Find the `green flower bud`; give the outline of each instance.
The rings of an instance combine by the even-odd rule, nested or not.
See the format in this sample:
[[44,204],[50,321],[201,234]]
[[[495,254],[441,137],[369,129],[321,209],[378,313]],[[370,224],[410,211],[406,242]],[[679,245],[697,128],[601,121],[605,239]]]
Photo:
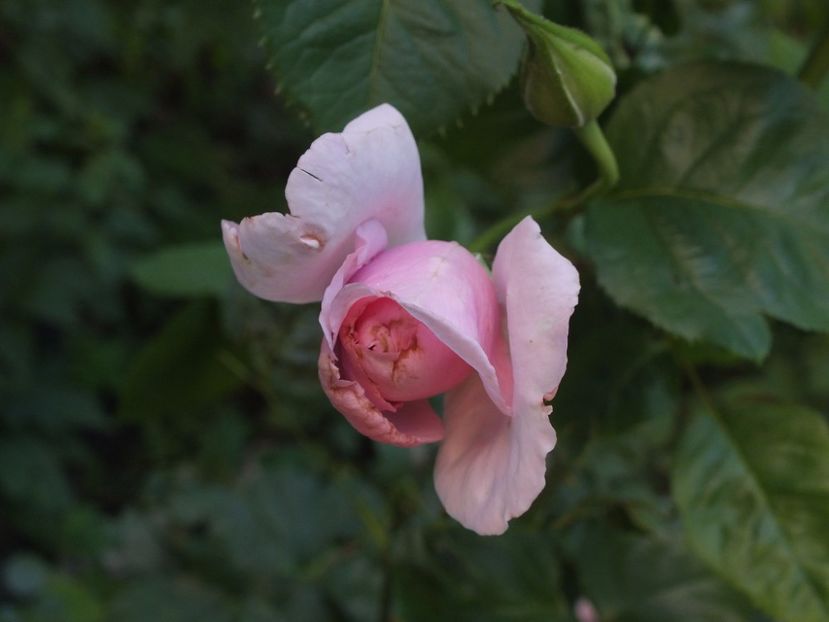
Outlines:
[[616,76],[609,58],[602,48],[590,37],[579,30],[558,25],[525,9],[517,0],[496,0],[496,4],[503,4],[523,29],[529,38],[531,46],[522,66],[521,77],[523,96],[527,108],[538,120],[553,126],[580,127],[597,118],[615,96]]

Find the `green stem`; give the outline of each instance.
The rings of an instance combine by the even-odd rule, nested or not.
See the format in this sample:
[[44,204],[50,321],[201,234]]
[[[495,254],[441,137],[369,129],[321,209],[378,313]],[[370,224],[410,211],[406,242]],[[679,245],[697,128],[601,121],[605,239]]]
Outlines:
[[599,169],[600,177],[603,187],[599,190],[607,190],[613,187],[619,180],[619,174],[618,165],[614,154],[608,143],[598,122],[594,119],[583,126],[574,129],[575,134],[590,153]]
[[528,210],[507,216],[484,231],[470,244],[469,249],[473,252],[483,252],[504,236],[510,229],[528,215],[536,219],[545,218],[557,211],[566,211],[581,205],[594,196],[608,190],[616,184],[619,177],[618,166],[614,155],[606,140],[598,123],[594,120],[579,128],[575,128],[574,132],[596,162],[600,174],[599,178],[589,186],[575,193],[556,200],[550,205],[534,210]]
[[800,81],[814,89],[818,88],[826,75],[829,71],[829,21],[819,34],[815,43],[800,70],[798,76]]

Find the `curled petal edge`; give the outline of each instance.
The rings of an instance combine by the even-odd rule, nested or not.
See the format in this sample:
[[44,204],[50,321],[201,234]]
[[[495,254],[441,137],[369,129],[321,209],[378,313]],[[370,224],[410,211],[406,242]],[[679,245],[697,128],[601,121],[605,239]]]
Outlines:
[[357,382],[343,378],[336,358],[325,340],[323,340],[318,363],[319,376],[322,387],[332,404],[358,432],[376,441],[402,447],[410,447],[438,441],[443,438],[443,424],[426,399],[406,403],[396,412],[387,414],[380,411],[368,397],[362,386]]
[[478,378],[471,378],[447,395],[445,406],[445,438],[439,450],[435,468],[436,490],[447,512],[466,527],[483,535],[498,535],[507,529],[509,520],[524,513],[545,487],[546,455],[555,447],[556,434],[548,418],[553,409],[544,403],[556,393],[565,369],[569,320],[577,302],[579,288],[578,275],[572,264],[546,243],[535,220],[527,218],[517,225],[500,243],[493,268],[493,276],[499,301],[505,313],[506,334],[499,348],[499,365],[507,367],[499,374],[508,379],[513,417],[505,417],[488,398]]

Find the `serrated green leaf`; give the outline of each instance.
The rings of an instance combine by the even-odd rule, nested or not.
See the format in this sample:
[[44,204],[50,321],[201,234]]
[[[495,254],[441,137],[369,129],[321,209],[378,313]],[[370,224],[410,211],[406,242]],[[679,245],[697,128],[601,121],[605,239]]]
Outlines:
[[232,272],[226,252],[221,242],[210,242],[178,245],[165,248],[140,259],[133,264],[131,274],[134,281],[146,290],[159,295],[180,297],[219,296],[225,292],[231,280]]
[[765,315],[780,319],[804,329],[829,331],[829,166],[829,119],[806,89],[782,73],[753,65],[725,63],[693,65],[672,70],[644,83],[623,100],[609,126],[608,137],[619,158],[622,180],[612,195],[590,207],[586,225],[588,249],[596,263],[600,282],[617,302],[640,313],[659,326],[689,340],[708,340],[748,358],[762,359],[769,350],[771,338]]
[[821,415],[807,408],[777,402],[764,396],[743,393],[727,396],[714,412],[706,408],[698,409],[680,444],[673,475],[673,493],[680,510],[688,542],[698,557],[780,622],[826,622],[829,618],[829,439],[829,427]]
[[415,131],[428,131],[451,123],[470,107],[477,107],[490,95],[504,87],[516,70],[524,39],[523,34],[504,11],[497,11],[487,0],[363,0],[306,2],[302,0],[255,0],[276,78],[286,95],[307,110],[317,130],[339,130],[355,116],[380,103],[389,102],[401,111]]

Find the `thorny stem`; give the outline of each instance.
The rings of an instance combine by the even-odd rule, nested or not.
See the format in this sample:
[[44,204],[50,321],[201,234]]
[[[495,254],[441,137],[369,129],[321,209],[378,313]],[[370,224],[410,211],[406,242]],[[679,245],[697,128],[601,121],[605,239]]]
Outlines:
[[556,200],[550,205],[534,210],[528,210],[515,214],[511,214],[494,224],[477,237],[470,245],[471,252],[483,252],[504,236],[512,227],[528,215],[536,219],[543,219],[557,212],[569,211],[584,204],[589,199],[610,189],[617,183],[619,176],[618,166],[614,155],[606,140],[598,123],[594,120],[581,127],[573,129],[576,135],[594,159],[599,170],[599,178],[589,186],[575,193]]

